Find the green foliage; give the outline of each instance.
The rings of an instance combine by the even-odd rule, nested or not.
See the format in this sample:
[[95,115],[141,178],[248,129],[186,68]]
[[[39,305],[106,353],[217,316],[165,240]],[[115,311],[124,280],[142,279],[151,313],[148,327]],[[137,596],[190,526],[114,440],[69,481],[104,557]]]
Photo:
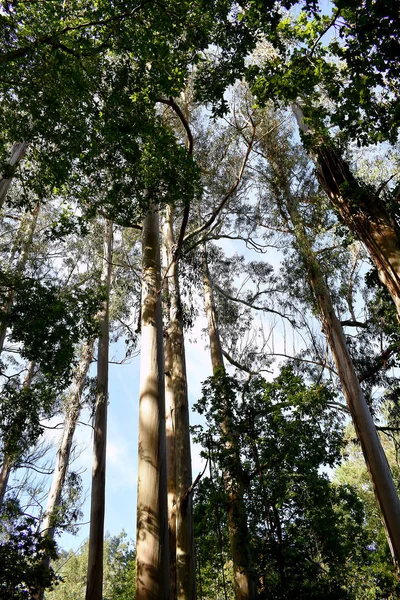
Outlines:
[[[127,538],[126,534],[123,530],[119,535],[113,536],[106,535],[104,543],[104,573],[103,596],[104,600],[131,600],[135,598],[135,551],[132,543]],[[86,542],[77,553],[71,552],[63,552],[53,566],[61,580],[55,588],[45,594],[45,600],[84,600],[85,597],[88,553],[88,547]]]
[[[242,474],[236,474],[244,483],[245,502],[255,571],[257,575],[260,598],[313,598],[352,599],[363,597],[360,590],[367,580],[371,590],[374,584],[367,572],[376,559],[375,544],[381,543],[364,525],[364,507],[354,488],[347,484],[332,484],[322,469],[332,468],[339,463],[343,446],[343,424],[331,404],[336,397],[330,388],[320,384],[309,385],[289,367],[285,367],[274,381],[270,383],[258,378],[242,383],[222,373],[208,380],[203,387],[203,396],[196,408],[206,417],[207,427],[197,426],[197,440],[202,443],[204,453],[213,463],[213,480],[204,482],[198,493],[195,507],[197,539],[201,556],[203,587],[211,580],[207,555],[214,556],[214,578],[216,573],[218,540],[212,530],[205,536],[206,523],[215,522],[215,511],[219,506],[221,527],[226,532],[226,502],[220,483],[228,469],[231,474],[235,464],[227,441],[231,435],[240,449]],[[221,425],[227,417],[230,421],[229,434]],[[221,410],[221,399],[230,408]],[[391,571],[390,562],[382,568]]]
[[12,378],[6,382],[2,390],[2,397],[0,405],[0,437],[2,444],[2,448],[11,458],[18,458],[36,442],[43,429],[39,420],[50,415],[53,409],[57,396],[57,390],[52,387],[54,380],[43,377],[29,387],[23,386],[19,380]]
[[[273,98],[278,102],[289,104],[301,97],[307,105],[309,118],[315,128],[324,128],[327,124],[338,126],[345,137],[354,140],[360,145],[386,140],[395,143],[399,125],[399,69],[393,57],[399,53],[399,43],[394,38],[393,33],[399,26],[399,12],[386,0],[363,4],[338,0],[333,3],[331,14],[326,15],[319,10],[312,15],[307,11],[300,12],[296,17],[283,17],[277,27],[280,43],[272,40],[278,51],[263,65],[251,65],[248,71],[248,79],[253,82],[253,90],[260,103]],[[330,105],[324,99],[329,97]]]
[[22,343],[21,354],[24,358],[38,362],[42,371],[67,380],[70,376],[74,358],[75,345],[78,340],[90,338],[96,334],[97,328],[95,317],[101,305],[103,294],[93,290],[76,288],[70,291],[64,290],[54,284],[41,282],[33,278],[25,277],[16,281],[14,291],[14,302],[8,313],[4,317],[11,330],[10,338],[14,341]]
[[42,563],[46,555],[56,559],[55,543],[41,536],[37,526],[37,520],[24,514],[16,500],[9,500],[3,506],[0,515],[0,596],[1,600],[33,600],[38,590],[51,587],[57,580],[53,569]]

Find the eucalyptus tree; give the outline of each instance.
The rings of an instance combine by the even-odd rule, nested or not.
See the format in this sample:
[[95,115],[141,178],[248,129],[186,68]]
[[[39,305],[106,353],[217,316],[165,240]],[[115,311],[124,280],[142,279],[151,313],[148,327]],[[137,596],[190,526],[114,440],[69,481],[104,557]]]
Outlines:
[[[2,273],[4,307],[2,318],[2,337],[9,333],[2,357],[2,444],[3,462],[8,464],[8,469],[18,467],[22,455],[35,443],[43,429],[41,420],[51,415],[70,380],[74,361],[74,345],[81,335],[91,335],[95,328],[92,319],[98,305],[96,294],[82,287],[82,281],[76,282],[76,286],[70,284],[70,272],[55,276],[53,260],[45,252],[55,252],[55,244],[49,251],[51,245],[46,237],[49,225],[49,212],[40,213],[36,204],[35,215],[23,215],[22,223],[11,241],[10,264]],[[24,371],[25,360],[29,361],[36,376],[32,382],[32,373],[27,376],[25,383],[19,377]],[[13,233],[7,222],[3,221],[4,239],[9,240]],[[12,218],[12,214],[8,214],[7,221]]]
[[105,299],[98,316],[100,333],[98,343],[96,394],[96,403],[94,415],[94,456],[92,477],[90,523],[87,584],[86,595],[87,600],[101,599],[103,586],[103,553],[104,531],[106,456],[107,424],[109,349],[109,310],[112,269],[113,225],[112,221],[106,220],[104,227],[104,243],[103,264],[101,278],[101,283],[105,289]]
[[400,315],[400,235],[397,210],[398,186],[396,173],[387,181],[383,181],[375,188],[368,185],[355,173],[346,154],[346,149],[353,144],[360,146],[382,142],[395,143],[398,135],[399,119],[398,103],[399,71],[393,59],[399,46],[392,33],[398,25],[398,13],[384,2],[361,5],[354,2],[346,3],[339,0],[332,3],[332,13],[327,15],[317,12],[311,16],[302,11],[297,18],[284,17],[279,26],[282,44],[273,51],[266,49],[263,60],[250,66],[248,74],[253,83],[253,90],[260,102],[274,98],[278,103],[292,106],[298,122],[304,146],[315,161],[320,181],[332,205],[346,225],[366,247],[383,283],[387,287]]
[[[299,153],[290,148],[286,132],[263,138],[263,151],[268,164],[265,179],[269,192],[279,208],[280,218],[286,220],[293,237],[301,262],[306,270],[306,276],[332,355],[347,403],[363,452],[388,536],[389,545],[395,562],[399,560],[399,519],[400,503],[397,491],[365,397],[347,345],[343,327],[337,315],[325,273],[317,257],[317,253],[303,216],[302,204],[311,206],[316,218],[320,209],[317,189],[313,191],[312,180],[308,182],[307,173],[297,173]],[[310,231],[316,231],[320,225],[316,222],[309,221],[308,227]],[[298,186],[294,182],[299,179]]]

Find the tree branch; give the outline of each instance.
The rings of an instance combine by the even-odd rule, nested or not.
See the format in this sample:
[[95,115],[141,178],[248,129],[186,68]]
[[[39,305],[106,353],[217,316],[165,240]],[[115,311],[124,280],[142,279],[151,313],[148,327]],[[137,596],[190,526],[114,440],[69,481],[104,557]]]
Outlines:
[[277,315],[283,318],[288,320],[293,327],[296,325],[292,317],[287,316],[276,310],[267,307],[254,305],[250,302],[244,300],[237,297],[232,296],[226,292],[216,284],[214,282],[213,286],[219,293],[229,300],[239,303],[243,304],[255,310],[269,312]]
[[197,475],[197,476],[188,489],[183,497],[180,502],[180,505],[181,509],[184,507],[187,502],[189,497],[193,492],[197,484],[198,483],[205,472],[208,464],[208,457],[207,459],[203,471]]
[[242,364],[237,361],[230,355],[224,350],[222,350],[222,353],[224,357],[228,360],[228,362],[237,368],[249,374],[250,375],[257,375],[262,372],[274,373],[273,372],[273,371],[266,369],[260,369],[256,371],[251,370],[250,368]]
[[214,222],[217,217],[223,209],[231,197],[237,189],[242,179],[246,165],[254,143],[256,130],[254,123],[252,125],[252,135],[250,140],[238,174],[235,181],[224,197],[220,203],[217,207],[212,213],[208,220],[201,226],[186,235],[183,241],[185,242],[196,235],[209,228]]

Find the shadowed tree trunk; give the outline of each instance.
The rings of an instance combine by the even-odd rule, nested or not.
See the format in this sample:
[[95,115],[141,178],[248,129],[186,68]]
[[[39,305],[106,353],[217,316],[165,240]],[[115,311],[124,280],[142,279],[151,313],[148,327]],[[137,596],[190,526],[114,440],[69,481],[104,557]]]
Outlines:
[[373,262],[377,269],[380,280],[387,288],[396,306],[397,311],[400,319],[400,230],[395,220],[391,217],[379,196],[370,189],[358,182],[350,170],[349,166],[331,140],[322,138],[320,141],[313,132],[311,127],[304,122],[303,112],[298,104],[294,104],[292,108],[300,129],[311,141],[311,148],[310,153],[317,167],[319,179],[333,206],[338,212],[349,229],[366,247]]
[[167,206],[164,230],[167,253],[167,275],[169,295],[169,325],[167,334],[171,350],[171,381],[173,394],[175,434],[175,466],[176,488],[176,596],[177,600],[192,600],[196,597],[195,582],[196,578],[195,565],[192,493],[188,493],[192,482],[189,423],[189,410],[182,316],[177,259],[173,255],[175,244],[173,228],[173,212],[171,206]]
[[101,280],[106,289],[106,298],[99,316],[100,332],[98,343],[97,374],[97,393],[94,423],[94,441],[93,448],[94,458],[92,474],[92,480],[88,566],[86,596],[86,600],[102,600],[103,572],[104,521],[105,509],[105,482],[106,460],[107,415],[108,393],[109,325],[109,301],[111,281],[112,264],[113,225],[110,220],[105,220],[105,229],[103,265]]
[[166,468],[165,410],[164,381],[163,333],[160,291],[160,267],[159,216],[156,207],[151,206],[143,224],[142,241],[142,294],[140,392],[139,419],[137,528],[136,553],[137,576],[136,600],[165,600],[169,599],[168,552],[168,526],[167,503]]
[[6,167],[7,172],[3,174],[0,178],[0,207],[4,206],[3,205],[13,177],[14,172],[27,148],[27,142],[18,142],[13,144],[10,157],[7,162]]
[[[249,549],[249,540],[246,511],[243,498],[244,493],[243,476],[239,453],[239,449],[235,443],[229,416],[229,407],[222,401],[223,409],[221,428],[226,440],[226,449],[232,458],[233,467],[230,472],[226,471],[224,475],[224,485],[228,500],[228,526],[231,554],[233,563],[234,585],[236,600],[250,600],[255,598],[255,587]],[[205,300],[205,308],[208,325],[212,366],[214,375],[224,371],[224,363],[220,338],[218,330],[218,321],[215,307],[206,251],[204,246],[203,255],[203,281]]]
[[308,274],[308,279],[318,306],[322,323],[336,366],[345,396],[363,453],[377,501],[379,505],[389,544],[395,564],[398,564],[400,556],[400,501],[393,480],[390,469],[365,398],[363,393],[351,358],[347,346],[342,326],[334,311],[329,291],[319,265],[316,259],[294,199],[287,198],[287,207],[293,226],[295,238]]

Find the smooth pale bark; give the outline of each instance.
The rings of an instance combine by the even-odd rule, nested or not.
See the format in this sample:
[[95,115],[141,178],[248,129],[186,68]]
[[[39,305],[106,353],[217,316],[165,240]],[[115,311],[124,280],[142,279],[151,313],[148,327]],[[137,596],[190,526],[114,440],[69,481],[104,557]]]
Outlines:
[[[7,167],[12,173],[18,165],[20,160],[25,152],[27,147],[27,142],[18,142],[13,144],[11,151],[11,155],[7,162]],[[12,179],[12,175],[7,177],[0,177],[0,207],[4,204]]]
[[[22,274],[27,264],[37,223],[41,205],[37,203],[34,208],[33,213],[25,215],[22,219],[21,224],[11,249],[9,259],[9,266],[14,269],[14,274]],[[0,353],[3,351],[7,332],[7,318],[3,318],[3,322],[0,328]],[[8,294],[8,297],[5,304],[1,310],[7,316],[13,303],[14,295],[14,291],[11,289]],[[12,264],[18,251],[20,252],[19,257],[15,265]]]
[[97,393],[94,423],[94,432],[92,481],[90,523],[86,600],[102,600],[103,572],[104,523],[105,507],[106,446],[107,432],[108,379],[109,361],[109,299],[111,282],[112,262],[113,223],[106,219],[105,226],[103,265],[101,280],[106,287],[106,299],[99,315],[100,333],[98,344],[97,373]]
[[391,552],[395,563],[398,564],[400,556],[400,501],[393,480],[391,472],[371,415],[348,350],[342,326],[334,311],[329,291],[319,265],[313,252],[298,210],[295,201],[287,200],[287,208],[293,225],[295,237],[307,271],[310,284],[320,312],[320,316],[323,326],[341,382],[343,390],[363,453],[377,501],[379,505]]
[[[0,472],[0,507],[2,506],[7,488],[10,474],[15,462],[18,457],[11,455],[7,450],[7,444],[6,442],[3,454],[3,461],[2,466]],[[32,360],[29,364],[27,372],[24,380],[23,387],[28,389],[31,385],[32,381],[35,374],[36,362]]]
[[[166,429],[166,456],[167,478],[167,497],[168,519],[169,559],[170,595],[171,600],[176,600],[176,499],[177,495],[176,488],[176,466],[175,427],[175,396],[172,383],[172,350],[171,339],[168,330],[164,332],[164,353],[165,375],[165,407]],[[169,291],[169,279],[167,271],[164,278],[163,295],[163,302],[164,314],[169,318],[169,308],[170,304]],[[164,240],[163,249],[163,256],[164,264],[168,267],[168,258]]]
[[311,127],[304,122],[303,112],[298,104],[293,104],[292,109],[301,131],[311,139],[311,149],[310,153],[317,167],[319,179],[332,204],[354,235],[365,245],[373,262],[377,269],[380,280],[387,288],[396,306],[397,311],[400,319],[400,229],[395,221],[387,211],[381,199],[368,188],[360,184],[351,172],[349,166],[331,140],[323,139],[319,140],[313,132]]
[[[227,440],[226,449],[232,457],[234,465],[232,471],[224,473],[224,485],[228,500],[228,526],[230,545],[233,567],[235,600],[250,600],[255,598],[256,589],[249,550],[249,537],[247,525],[247,518],[244,500],[243,474],[240,459],[239,450],[235,443],[229,416],[229,409],[226,405],[222,408],[224,412],[221,424],[222,432]],[[205,307],[208,326],[213,373],[217,374],[225,369],[220,338],[218,328],[218,323],[207,259],[206,249],[204,247],[203,256],[203,282],[205,301]]]
[[45,516],[42,525],[42,534],[53,539],[55,531],[54,522],[55,512],[60,505],[63,487],[68,469],[73,440],[74,434],[81,410],[81,398],[86,377],[92,361],[94,353],[94,340],[84,344],[82,348],[80,362],[75,372],[72,391],[69,398],[62,435],[59,443],[52,483],[49,493]]
[[160,267],[159,216],[157,210],[152,206],[144,220],[142,236],[142,292],[141,337],[140,394],[139,417],[138,484],[136,559],[137,577],[136,600],[167,600],[169,596],[168,518],[167,513],[165,414],[163,337],[160,290]]
[[196,582],[194,543],[193,512],[192,493],[188,493],[192,482],[189,418],[189,407],[187,385],[184,340],[178,270],[178,263],[173,254],[175,243],[173,228],[173,214],[171,206],[167,206],[164,230],[167,253],[167,272],[169,295],[169,326],[167,332],[168,339],[171,346],[171,357],[172,361],[171,380],[174,399],[175,428],[176,510],[176,600],[192,600],[196,597],[195,580]]
[[0,472],[0,506],[2,506],[7,488],[10,474],[12,469],[13,463],[10,455],[6,452],[3,457],[3,460]]

